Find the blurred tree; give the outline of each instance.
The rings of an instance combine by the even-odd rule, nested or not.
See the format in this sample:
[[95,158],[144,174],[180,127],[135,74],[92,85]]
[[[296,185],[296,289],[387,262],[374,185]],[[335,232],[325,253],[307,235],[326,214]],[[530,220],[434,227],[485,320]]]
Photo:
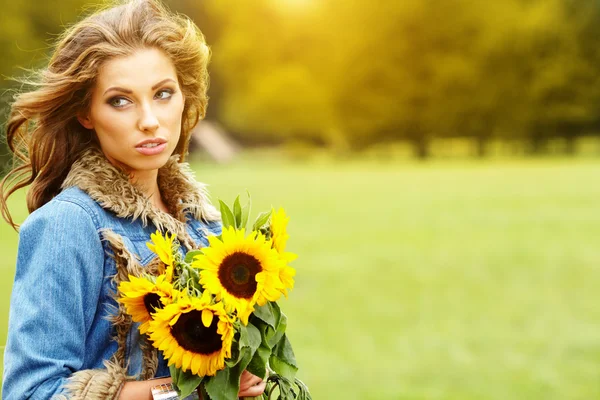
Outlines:
[[598,58],[598,46],[594,46],[600,20],[597,2],[588,2],[584,6],[573,0],[509,0],[489,3],[466,0],[422,1],[418,0],[365,2],[357,0],[312,2],[308,10],[283,12],[282,2],[263,0],[252,2],[211,2],[207,11],[224,23],[224,33],[216,43],[214,74],[225,82],[219,117],[242,136],[246,133],[249,141],[281,141],[290,136],[306,138],[332,146],[359,148],[381,141],[402,139],[413,141],[418,157],[427,157],[429,139],[441,137],[470,136],[477,141],[478,154],[486,155],[486,142],[493,137],[532,139],[532,149],[540,150],[546,137],[560,135],[570,138],[598,119],[598,74],[594,73]]
[[[478,155],[485,156],[490,138],[529,141],[531,152],[542,152],[548,139],[561,136],[566,144],[565,151],[574,151],[574,139],[581,134],[600,133],[600,74],[596,73],[600,60],[600,3],[575,0],[504,0],[500,2],[482,2],[471,0],[378,0],[370,3],[359,0],[226,0],[212,1],[164,0],[174,10],[189,15],[198,23],[213,51],[208,118],[218,119],[239,139],[248,144],[279,143],[292,140],[341,149],[360,149],[381,142],[403,140],[413,142],[416,156],[425,158],[429,155],[429,142],[435,138],[470,137],[475,141]],[[0,43],[8,56],[0,59],[1,77],[24,75],[19,68],[43,66],[53,38],[66,24],[76,20],[87,0],[63,0],[51,3],[1,1]],[[5,109],[16,83],[2,80],[2,105]]]
[[223,2],[206,3],[207,12],[221,23],[220,32],[213,45],[212,79],[219,81],[224,95],[217,100],[218,118],[222,119],[228,128],[239,134],[245,141],[250,143],[281,142],[293,135],[311,141],[323,142],[321,125],[326,124],[330,117],[328,87],[322,84],[310,66],[311,60],[319,46],[317,34],[310,29],[309,12],[298,14],[287,13],[275,2],[262,1],[252,2]]
[[[53,41],[62,30],[65,24],[72,23],[81,12],[86,1],[82,0],[62,0],[58,2],[38,2],[1,0],[0,5],[0,46],[3,50],[4,57],[0,57],[0,118],[1,126],[4,127],[10,104],[15,93],[22,85],[14,78],[21,79],[30,75],[29,71],[43,67],[50,53]],[[0,143],[0,170],[5,169],[9,163],[11,158],[7,149],[4,129],[3,128]]]

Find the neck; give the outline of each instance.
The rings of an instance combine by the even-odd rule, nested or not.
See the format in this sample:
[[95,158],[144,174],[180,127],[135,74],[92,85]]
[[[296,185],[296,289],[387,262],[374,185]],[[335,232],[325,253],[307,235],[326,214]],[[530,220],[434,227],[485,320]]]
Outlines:
[[159,186],[158,185],[158,170],[149,170],[147,171],[137,171],[134,173],[130,174],[130,182],[138,187],[143,192],[153,205],[155,207],[165,212],[169,212],[162,199]]
[[127,172],[129,176],[129,181],[141,190],[154,207],[168,213],[168,209],[162,200],[160,189],[158,185],[158,169],[153,170],[129,171],[127,167],[110,157],[106,156],[110,163],[121,168]]

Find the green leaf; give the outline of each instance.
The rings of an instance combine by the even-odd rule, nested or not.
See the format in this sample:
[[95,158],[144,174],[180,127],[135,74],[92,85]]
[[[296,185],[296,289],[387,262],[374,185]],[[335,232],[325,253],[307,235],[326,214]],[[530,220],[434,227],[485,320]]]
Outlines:
[[230,208],[221,200],[219,200],[220,206],[221,216],[222,220],[223,228],[227,228],[231,226],[235,226],[235,219],[233,214]]
[[179,390],[176,384],[176,383],[179,379],[179,374],[180,376],[181,371],[178,367],[177,369],[173,363],[170,367],[169,365],[170,375],[171,377],[176,390],[179,392]]
[[178,278],[180,287],[185,287],[187,282],[189,279],[190,278],[189,273],[189,269],[185,268],[182,268],[181,270]]
[[261,344],[262,340],[262,337],[260,332],[257,327],[250,323],[246,326],[247,334],[247,345],[252,351],[253,354],[258,348]]
[[240,325],[239,330],[239,337],[236,344],[235,341],[232,346],[232,358],[226,361],[226,368],[220,371],[213,377],[204,385],[211,400],[227,400],[236,398],[239,391],[239,382],[241,374],[248,366],[257,350],[262,342],[261,332],[253,325],[249,323],[247,326]]
[[199,290],[201,292],[205,291],[204,290],[204,289],[200,283],[200,277],[199,270],[191,267],[188,267],[189,275],[191,282],[192,287]]
[[254,354],[249,364],[246,369],[251,373],[264,379],[267,371],[267,365],[271,354],[271,350],[265,342],[263,341]]
[[295,394],[293,390],[293,385],[287,382],[283,383],[285,384],[280,384],[279,387],[280,392],[279,399],[282,400],[294,400],[295,398]]
[[[235,334],[232,342],[231,353],[231,358],[225,359],[225,363],[228,367],[236,365],[240,361],[243,356],[242,348],[247,347],[247,331],[246,327],[242,325],[238,320],[234,324],[234,328]],[[243,341],[244,345],[241,345]]]
[[241,350],[241,356],[240,360],[237,364],[224,369],[217,372],[215,376],[209,379],[205,384],[205,388],[211,400],[225,400],[236,399],[239,391],[240,378],[242,373],[246,368],[252,358],[252,354],[249,347],[243,347]]
[[284,322],[286,327],[287,325],[287,317],[282,313],[280,308],[278,304],[275,302],[269,302],[273,314],[275,318],[275,328],[279,330],[279,326]]
[[281,317],[277,326],[277,329],[273,331],[270,328],[266,338],[270,347],[273,348],[277,345],[282,338],[286,331],[287,325],[287,318],[285,314],[281,314]]
[[235,199],[233,207],[233,212],[235,221],[235,225],[236,229],[240,229],[241,228],[242,216],[242,212],[239,194]]
[[255,306],[255,310],[253,312],[254,316],[268,324],[275,329],[277,322],[276,316],[274,313],[274,308],[271,306],[272,302],[268,302],[262,306]]
[[242,209],[241,216],[241,225],[244,229],[246,227],[248,222],[249,216],[251,209],[251,199],[250,194],[247,190],[248,199],[247,203],[245,205]]
[[280,359],[272,355],[270,356],[269,363],[270,367],[279,374],[283,376],[290,377],[294,377],[298,370],[298,368],[280,360]]
[[241,326],[240,331],[240,337],[239,346],[245,350],[247,350],[251,356],[251,359],[247,368],[252,374],[259,376],[264,377],[266,373],[266,368],[267,362],[272,350],[263,344],[263,337],[260,329],[250,322],[247,326]]
[[239,327],[239,346],[240,348],[245,347],[249,347],[248,341],[249,341],[248,335],[248,331],[247,326],[240,324]]
[[191,250],[187,252],[184,261],[185,263],[190,264],[194,260],[195,256],[204,254],[203,253],[202,250],[196,249],[198,250]]
[[286,330],[287,326],[287,316],[282,312],[276,302],[268,302],[265,306],[255,307],[255,311],[251,318],[251,322],[258,328],[261,333],[262,339],[267,345],[271,349],[280,341]]
[[252,230],[254,231],[258,231],[262,226],[266,224],[270,217],[272,212],[272,210],[271,210],[260,213],[255,222],[253,225]]
[[275,393],[279,394],[278,395],[277,400],[292,400],[296,399],[296,395],[292,381],[278,374],[273,374],[268,377],[268,382],[273,382],[274,385],[271,388],[269,392],[269,397]]
[[271,347],[275,347],[275,346],[281,339],[285,333],[285,331],[287,327],[287,316],[279,310],[279,305],[278,307],[276,302],[275,304],[279,313],[279,320],[277,324],[277,330],[273,336],[268,338],[269,340],[269,344]]
[[280,333],[275,329],[262,320],[257,318],[253,318],[252,323],[260,332],[262,340],[260,345],[256,351],[247,369],[256,376],[264,376],[273,347],[281,338],[283,336],[283,332]]
[[232,366],[238,364],[244,355],[243,350],[245,349],[249,349],[252,356],[260,345],[262,340],[260,331],[252,324],[245,326],[240,324],[238,329],[239,335],[236,335],[232,344],[232,356],[228,359],[225,362],[227,366]]
[[180,288],[184,288],[188,286],[188,283],[191,283],[191,286],[197,289],[201,292],[203,291],[203,288],[199,281],[200,279],[199,270],[184,264],[182,264],[178,279],[178,283]]
[[180,371],[173,377],[173,365],[170,369],[174,386],[175,386],[177,391],[180,398],[184,398],[188,396],[193,393],[200,384],[204,377],[200,376],[194,374],[189,371],[184,372],[176,368],[175,369]]
[[308,387],[299,379],[297,377],[294,382],[294,383],[298,389],[299,393],[298,392],[297,400],[312,400]]
[[232,344],[231,351],[231,357],[227,359],[225,359],[225,364],[228,368],[235,365],[240,361],[243,356],[242,348],[240,345],[239,341],[234,340]]
[[284,334],[281,339],[273,349],[269,362],[271,367],[275,372],[292,381],[294,380],[296,373],[298,369],[294,353],[291,345],[285,334]]
[[259,319],[253,318],[251,322],[257,329],[260,333],[261,337],[261,342],[259,346],[254,354],[252,359],[248,367],[248,370],[255,375],[263,377],[265,376],[269,358],[271,354],[271,347],[268,346],[268,342],[266,339],[266,330],[273,330],[268,325]]

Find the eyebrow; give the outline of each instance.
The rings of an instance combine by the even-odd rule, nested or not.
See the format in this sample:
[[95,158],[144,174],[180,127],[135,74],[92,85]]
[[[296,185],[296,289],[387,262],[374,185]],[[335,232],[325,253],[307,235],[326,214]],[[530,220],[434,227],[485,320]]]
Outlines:
[[[119,91],[130,94],[132,93],[132,90],[120,87],[109,87],[104,93],[104,95],[110,91]],[[154,90],[167,82],[171,81],[175,83],[174,79],[168,78],[167,78],[162,80],[154,85],[153,85],[151,89]]]

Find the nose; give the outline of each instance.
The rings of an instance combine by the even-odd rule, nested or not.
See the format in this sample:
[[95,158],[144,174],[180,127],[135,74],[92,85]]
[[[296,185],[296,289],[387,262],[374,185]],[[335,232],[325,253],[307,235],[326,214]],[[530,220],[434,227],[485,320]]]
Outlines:
[[141,113],[138,124],[141,131],[146,132],[154,132],[159,126],[159,121],[152,108],[150,105],[144,105],[142,108]]

